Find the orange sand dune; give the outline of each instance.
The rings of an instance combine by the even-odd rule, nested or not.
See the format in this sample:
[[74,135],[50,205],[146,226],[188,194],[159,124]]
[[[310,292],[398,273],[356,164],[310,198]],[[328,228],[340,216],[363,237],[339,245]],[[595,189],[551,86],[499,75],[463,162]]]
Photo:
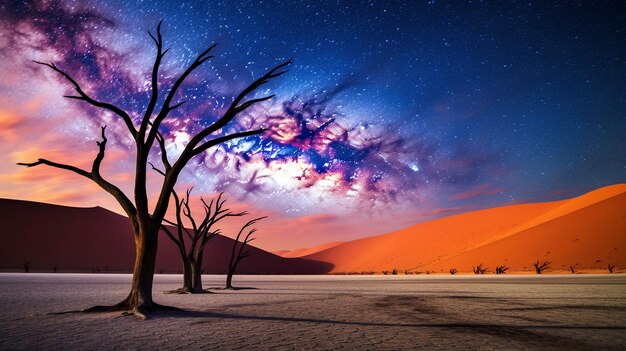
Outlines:
[[551,267],[556,270],[567,270],[570,265],[578,264],[578,269],[605,269],[609,262],[623,268],[626,264],[626,184],[619,184],[600,189],[572,199],[553,202],[516,205],[483,210],[453,216],[423,223],[393,233],[348,242],[308,256],[305,258],[333,263],[333,272],[382,271],[396,269],[401,270],[446,272],[451,268],[456,268],[460,272],[471,272],[472,266],[482,263],[492,269],[498,265],[508,265],[512,271],[532,270],[532,263],[538,260],[552,261]]
[[344,241],[337,241],[335,242],[330,242],[319,245],[309,248],[300,248],[292,250],[281,250],[273,252],[275,254],[282,257],[289,258],[294,258],[301,257],[313,254],[333,247],[344,243]]

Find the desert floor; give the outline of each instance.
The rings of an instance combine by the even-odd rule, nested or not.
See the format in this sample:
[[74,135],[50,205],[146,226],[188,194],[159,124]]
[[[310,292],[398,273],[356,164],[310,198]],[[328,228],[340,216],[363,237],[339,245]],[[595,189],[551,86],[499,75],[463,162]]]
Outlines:
[[[271,350],[334,349],[458,349],[536,349],[626,349],[626,275],[453,276],[237,276],[236,285],[257,289],[232,291],[214,290],[214,294],[192,295],[165,294],[166,290],[178,288],[182,277],[173,275],[156,275],[155,301],[184,308],[189,312],[161,313],[146,321],[130,316],[122,317],[119,313],[54,315],[49,313],[85,308],[95,304],[112,304],[125,297],[131,275],[85,274],[0,274],[0,350],[42,350],[211,349]],[[222,286],[224,276],[205,276],[205,287]]]

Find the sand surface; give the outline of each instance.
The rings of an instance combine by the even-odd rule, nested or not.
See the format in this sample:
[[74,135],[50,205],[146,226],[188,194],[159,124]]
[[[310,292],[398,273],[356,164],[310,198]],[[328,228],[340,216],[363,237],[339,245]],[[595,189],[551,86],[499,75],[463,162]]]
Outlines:
[[482,264],[490,268],[491,274],[497,266],[506,265],[510,272],[534,272],[532,264],[537,261],[550,261],[551,272],[569,272],[569,266],[575,266],[580,270],[607,270],[608,264],[615,265],[618,270],[626,267],[626,184],[619,184],[598,189],[575,198],[560,201],[506,206],[471,212],[426,222],[394,232],[344,243],[304,257],[309,259],[333,264],[332,273],[394,270],[416,272],[447,272],[453,268],[461,272],[472,272],[472,267]]
[[[538,350],[563,349],[626,349],[626,275],[459,276],[236,276],[235,285],[258,288],[253,290],[223,291],[202,295],[171,295],[163,292],[179,287],[181,277],[174,275],[157,275],[155,285],[155,300],[190,310],[183,313],[161,313],[146,321],[117,314],[74,314],[52,315],[48,313],[88,307],[95,304],[112,304],[126,296],[130,275],[30,274],[0,274],[0,350],[118,350],[195,349],[284,350],[366,349],[401,350],[405,349],[452,350],[497,349]],[[223,285],[223,276],[205,276],[205,287]]]

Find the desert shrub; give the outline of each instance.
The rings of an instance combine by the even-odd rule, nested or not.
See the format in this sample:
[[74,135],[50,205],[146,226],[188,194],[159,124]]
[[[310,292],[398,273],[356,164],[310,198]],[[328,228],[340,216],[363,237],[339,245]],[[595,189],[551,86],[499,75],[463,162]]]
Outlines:
[[450,274],[453,275],[454,275],[458,272],[456,268],[451,268],[449,271]]
[[545,261],[541,263],[540,262],[538,259],[533,265],[537,274],[541,274],[550,267],[550,261]]
[[30,271],[31,263],[32,262],[25,262],[22,264],[24,271],[24,272],[28,273]]
[[384,270],[383,273],[385,275],[389,275],[390,273],[390,271],[386,270]]
[[569,268],[572,274],[576,274],[577,272],[576,267],[577,269],[578,263],[574,265],[570,265]]
[[391,273],[393,275],[397,275],[398,274],[398,270],[394,268]]
[[472,267],[474,274],[485,274],[488,270],[488,268],[483,266],[483,264],[482,263],[475,267]]
[[505,274],[509,267],[505,265],[501,265],[496,267],[495,272],[497,274]]

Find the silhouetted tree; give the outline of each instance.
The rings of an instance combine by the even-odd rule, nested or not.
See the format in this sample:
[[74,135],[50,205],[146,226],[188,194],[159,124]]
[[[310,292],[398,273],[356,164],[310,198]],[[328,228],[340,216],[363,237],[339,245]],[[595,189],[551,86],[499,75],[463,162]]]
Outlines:
[[[230,140],[263,133],[266,129],[259,129],[223,134],[224,128],[239,114],[257,103],[271,99],[273,95],[244,100],[262,85],[286,72],[283,68],[291,64],[291,60],[279,64],[249,85],[235,97],[230,105],[217,121],[191,135],[190,140],[176,159],[171,161],[168,156],[165,139],[159,130],[164,120],[175,110],[187,101],[173,102],[181,86],[190,74],[212,57],[211,53],[216,45],[212,45],[198,55],[193,61],[175,81],[163,99],[159,99],[160,89],[158,84],[159,70],[163,58],[169,49],[163,50],[163,41],[161,33],[161,23],[159,23],[155,36],[149,33],[156,46],[156,55],[151,74],[151,95],[145,110],[136,121],[128,112],[113,104],[101,101],[89,95],[72,76],[53,63],[35,62],[51,69],[59,74],[73,86],[76,94],[65,97],[78,100],[110,112],[122,120],[134,142],[135,161],[133,188],[134,192],[132,200],[119,187],[104,179],[100,172],[101,164],[104,159],[107,142],[105,134],[106,126],[101,127],[101,141],[96,142],[99,149],[90,170],[41,158],[34,162],[17,164],[29,167],[44,165],[73,172],[92,181],[114,197],[128,217],[134,234],[136,253],[130,292],[124,300],[113,306],[97,306],[84,310],[89,312],[121,310],[128,311],[142,318],[146,318],[146,312],[159,309],[172,309],[153,302],[152,290],[158,242],[158,236],[162,222],[167,211],[172,192],[180,174],[192,158],[203,153],[210,148]],[[160,151],[164,178],[160,186],[159,194],[152,206],[149,200],[146,184],[148,158],[155,145]],[[156,112],[158,103],[161,108]]]
[[572,274],[576,274],[577,270],[576,270],[578,263],[574,265],[570,265],[569,268]]
[[503,265],[501,266],[497,266],[495,270],[495,273],[498,274],[505,274],[509,267]]
[[545,261],[541,263],[540,263],[538,259],[533,265],[537,274],[542,274],[543,272],[544,271],[550,268],[551,261]]
[[28,273],[30,270],[31,262],[25,262],[22,264],[24,271],[24,272]]
[[456,268],[453,268],[449,270],[449,273],[452,275],[454,275],[458,272]]
[[[247,214],[245,211],[241,212],[233,212],[229,209],[223,207],[226,201],[223,197],[223,193],[220,193],[217,199],[212,199],[208,204],[202,197],[201,200],[204,210],[203,218],[197,222],[189,205],[191,189],[187,189],[186,196],[181,197],[174,191],[172,192],[175,202],[176,212],[175,210],[176,221],[171,221],[164,219],[165,222],[176,227],[176,236],[166,225],[162,225],[162,229],[166,234],[178,247],[183,266],[183,287],[177,291],[183,293],[199,293],[204,292],[202,285],[202,263],[204,251],[207,244],[219,233],[219,229],[214,228],[215,224],[228,217],[239,217]],[[185,227],[184,219],[185,217],[191,226],[190,230]]]
[[56,263],[53,267],[53,272],[56,273],[57,273],[58,269],[58,265]]
[[[250,250],[245,249],[248,244],[256,238],[250,237],[256,232],[256,228],[247,229],[254,225],[260,220],[261,220],[267,217],[260,217],[255,219],[248,221],[239,231],[234,241],[231,256],[229,261],[227,277],[226,282],[226,289],[235,289],[232,285],[232,279],[235,272],[240,261],[250,255]],[[247,234],[243,238],[241,241],[242,234],[247,230],[248,230]]]
[[609,263],[607,268],[608,268],[609,273],[613,273],[614,271],[615,265],[614,265],[610,263]]
[[483,266],[483,264],[482,263],[475,267],[473,267],[473,270],[474,274],[485,274],[488,270],[488,268]]

